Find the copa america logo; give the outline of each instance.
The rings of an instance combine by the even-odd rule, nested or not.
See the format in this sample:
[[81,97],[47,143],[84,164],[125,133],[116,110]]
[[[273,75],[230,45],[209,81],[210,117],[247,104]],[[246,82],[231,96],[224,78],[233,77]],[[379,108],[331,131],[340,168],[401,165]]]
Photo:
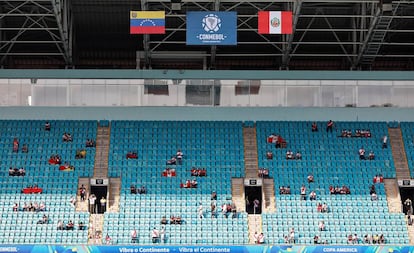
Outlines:
[[202,25],[203,29],[207,32],[212,33],[219,31],[221,27],[221,20],[217,15],[213,14],[207,14],[202,20]]

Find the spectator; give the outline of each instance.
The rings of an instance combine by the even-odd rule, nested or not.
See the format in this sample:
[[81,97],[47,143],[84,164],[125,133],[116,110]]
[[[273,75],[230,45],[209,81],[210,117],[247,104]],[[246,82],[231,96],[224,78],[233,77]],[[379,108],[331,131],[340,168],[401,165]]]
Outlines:
[[264,234],[262,233],[261,232],[258,236],[258,244],[264,244],[265,238]]
[[316,192],[314,191],[312,191],[309,196],[310,200],[313,201],[311,200],[316,200]]
[[73,224],[72,220],[68,220],[70,221],[66,224],[66,230],[73,230],[74,228],[74,222]]
[[302,155],[298,150],[295,155],[295,159],[297,160],[301,160],[302,159]]
[[205,218],[204,217],[203,207],[201,202],[199,203],[198,212],[198,217],[201,219]]
[[126,159],[137,159],[138,158],[137,153],[138,152],[128,152],[126,156]]
[[315,244],[319,244],[319,236],[317,235],[315,235],[313,239],[313,243]]
[[260,202],[257,198],[253,201],[254,209],[254,214],[255,214],[259,213],[260,203]]
[[375,159],[375,155],[373,151],[372,150],[369,152],[368,159],[370,160],[374,160]]
[[257,231],[256,231],[253,236],[254,243],[257,244],[258,244],[259,235]]
[[385,238],[383,234],[380,234],[378,242],[378,244],[385,244]]
[[210,207],[211,213],[211,218],[215,218],[216,216],[216,202],[217,201],[213,200],[212,199]]
[[27,144],[23,144],[22,149],[22,153],[28,153],[28,148]]
[[172,159],[167,160],[167,163],[165,164],[170,165],[176,165],[177,161],[178,160],[174,157],[176,156],[172,157],[170,158]]
[[85,145],[85,147],[95,147],[96,145],[95,141],[92,139],[87,139]]
[[211,195],[211,200],[217,200],[217,195],[215,191],[213,191]]
[[70,204],[74,207],[72,208],[76,208],[76,197],[72,196],[70,199]]
[[106,211],[106,202],[107,202],[104,196],[103,195],[100,201],[101,210],[100,213],[105,213]]
[[47,215],[44,214],[42,217],[43,218],[36,223],[38,224],[48,224],[49,219]]
[[165,243],[165,228],[166,227],[162,226],[159,235],[160,233],[160,242]]
[[133,229],[131,232],[131,243],[137,243],[137,233],[136,229]]
[[382,139],[382,148],[385,149],[387,148],[387,142],[388,138],[385,134]]
[[289,160],[294,159],[294,156],[292,151],[290,150],[289,149],[286,153],[286,159]]
[[300,190],[301,200],[306,200],[306,189],[305,185],[302,185]]
[[328,132],[332,132],[333,131],[334,123],[332,120],[329,120],[327,124],[326,132],[327,131]]
[[328,212],[328,207],[326,203],[323,203],[321,208],[321,212],[326,213]]
[[160,236],[159,233],[158,229],[155,228],[157,227],[154,227],[151,233],[152,244],[153,243],[158,243],[159,241]]
[[146,194],[147,192],[147,190],[145,186],[143,185],[142,184],[141,188],[138,189],[138,193],[141,194]]
[[85,228],[85,226],[83,222],[81,220],[78,224],[78,229],[80,230],[84,230]]
[[137,194],[137,190],[135,186],[136,185],[131,185],[130,188],[130,193],[133,194]]
[[268,160],[272,160],[273,158],[273,153],[271,151],[267,151],[266,153],[266,157]]
[[82,202],[85,201],[86,197],[86,187],[82,184],[79,190],[80,194],[80,198]]
[[311,174],[310,173],[307,177],[308,183],[310,183],[314,182],[314,176]]
[[360,160],[365,160],[365,150],[362,146],[359,150],[359,156]]
[[318,132],[318,127],[316,123],[317,122],[313,122],[311,128],[312,132]]
[[319,221],[318,226],[319,231],[325,231],[325,225],[324,221]]
[[288,242],[292,244],[295,243],[295,229],[293,228],[292,227],[289,233],[288,240]]
[[413,210],[412,203],[411,199],[407,198],[404,202],[404,205],[406,212],[407,215],[411,215],[413,214]]
[[77,150],[76,152],[75,159],[85,159],[86,157],[86,150],[84,149],[80,149],[82,150]]
[[259,168],[258,172],[258,176],[262,178],[269,178],[269,170],[265,168]]
[[407,218],[407,224],[410,226],[412,226],[413,222],[413,218],[412,220],[411,215],[408,215]]
[[13,206],[13,211],[15,212],[19,211],[19,205],[16,201]]
[[13,143],[13,152],[17,153],[19,148],[19,142],[17,138],[14,138]]
[[378,200],[377,194],[374,192],[371,194],[371,200],[374,201]]
[[179,165],[182,165],[183,153],[180,149],[178,149],[176,155],[176,159]]
[[96,213],[95,212],[95,208],[96,196],[93,194],[92,193],[89,197],[89,212],[92,214]]
[[64,230],[64,226],[62,221],[60,220],[59,219],[57,226],[57,230]]
[[46,211],[46,207],[44,202],[41,202],[39,206],[39,209],[37,210],[42,211]]
[[51,130],[51,126],[49,122],[47,121],[46,121],[44,126],[44,130],[46,131],[50,131]]
[[234,202],[231,204],[232,219],[233,218],[237,218],[237,208]]
[[373,242],[373,238],[371,234],[365,234],[364,237],[364,243],[368,244],[372,244]]
[[168,219],[167,221],[166,216],[163,216],[161,219],[160,224],[164,225],[168,224]]
[[62,141],[65,142],[71,142],[73,141],[72,137],[70,133],[66,133],[66,131],[62,136]]
[[110,245],[112,240],[110,236],[109,235],[108,233],[105,238],[105,241],[107,245]]

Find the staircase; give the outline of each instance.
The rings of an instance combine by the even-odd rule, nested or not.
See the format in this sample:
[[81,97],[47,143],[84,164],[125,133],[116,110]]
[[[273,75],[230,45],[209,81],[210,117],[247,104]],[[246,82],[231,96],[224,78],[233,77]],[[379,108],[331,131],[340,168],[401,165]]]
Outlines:
[[81,201],[81,198],[79,192],[80,192],[79,189],[80,189],[82,185],[87,189],[90,189],[89,183],[89,178],[82,178],[82,177],[78,179],[78,190],[76,206],[76,211],[79,212],[88,212],[88,196],[89,192],[87,192],[85,197],[85,201]]
[[406,221],[407,223],[407,227],[409,238],[409,244],[412,245],[414,244],[414,225],[409,226],[408,223],[408,221]]
[[276,210],[275,190],[274,181],[273,179],[265,179],[267,178],[263,179],[263,197],[264,195],[263,201],[264,203],[263,208],[263,212],[270,213],[275,212]]
[[244,126],[243,129],[244,154],[245,164],[245,177],[250,178],[257,178],[258,174],[258,153],[257,149],[256,128],[254,127],[248,127]]
[[255,242],[254,238],[254,234],[257,232],[259,235],[262,231],[262,219],[261,215],[257,214],[258,215],[253,214],[249,214],[248,217],[248,222],[249,238],[249,242],[250,244],[254,244]]
[[386,193],[388,208],[390,213],[401,213],[402,211],[402,206],[401,199],[398,187],[398,183],[396,179],[384,179],[384,186]]
[[244,185],[243,178],[232,178],[232,201],[236,206],[238,212],[245,212],[246,210],[245,202],[244,189]]
[[102,234],[103,228],[103,223],[104,215],[102,214],[91,214],[88,229],[88,244],[102,244],[102,239],[105,235]]
[[109,190],[108,207],[109,205],[108,211],[111,212],[119,212],[120,194],[121,186],[121,182],[120,178],[110,178],[109,181]]
[[396,176],[397,180],[409,179],[411,178],[410,173],[408,166],[404,144],[402,136],[401,130],[398,126],[398,128],[388,128],[389,137],[390,141],[390,145],[392,150],[392,154],[396,170]]
[[108,176],[108,157],[109,153],[110,133],[110,127],[108,126],[102,127],[104,126],[98,126],[97,134],[96,147],[96,151],[94,169],[94,178],[107,178]]

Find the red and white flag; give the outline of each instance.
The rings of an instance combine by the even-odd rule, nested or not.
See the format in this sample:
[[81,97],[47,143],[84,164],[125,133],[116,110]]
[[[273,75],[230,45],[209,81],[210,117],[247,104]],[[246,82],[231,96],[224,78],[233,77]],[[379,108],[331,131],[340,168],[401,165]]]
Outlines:
[[292,34],[292,11],[258,11],[258,34]]

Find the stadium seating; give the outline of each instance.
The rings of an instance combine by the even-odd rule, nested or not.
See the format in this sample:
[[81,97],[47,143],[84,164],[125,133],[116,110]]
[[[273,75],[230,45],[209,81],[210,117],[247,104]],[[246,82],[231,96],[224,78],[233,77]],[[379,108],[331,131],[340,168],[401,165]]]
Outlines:
[[410,169],[410,174],[414,176],[414,162],[413,164],[414,158],[414,122],[401,122],[400,125],[404,143],[405,150],[407,157],[408,166]]
[[[231,194],[231,177],[243,177],[244,168],[242,127],[241,122],[187,122],[156,121],[151,122],[139,121],[116,121],[112,123],[109,162],[109,176],[122,178],[121,203],[119,214],[106,214],[104,234],[108,233],[116,243],[130,243],[130,232],[133,228],[137,229],[139,243],[151,243],[150,233],[154,227],[160,228],[160,220],[165,215],[168,220],[171,215],[181,216],[184,221],[183,225],[166,225],[166,237],[167,243],[176,244],[216,243],[227,244],[244,244],[248,242],[247,234],[247,221],[246,214],[240,214],[237,219],[225,219],[221,214],[216,218],[211,218],[210,207],[210,197],[213,190],[218,194],[217,207],[230,202]],[[207,172],[207,177],[197,177],[198,185],[197,189],[188,189],[180,188],[180,183],[192,178],[189,173],[192,167],[205,168]],[[179,148],[184,154],[183,165],[167,166],[166,161],[176,154]],[[130,188],[132,184],[138,186],[146,186],[148,193],[141,195],[130,194]],[[162,177],[162,171],[167,167],[175,168],[177,173],[176,177]],[[204,206],[205,219],[198,219],[198,208],[200,203]],[[139,159],[126,159],[125,155],[129,152],[137,152]],[[228,231],[228,236],[223,236],[223,231]]]
[[[57,231],[57,222],[61,220],[66,223],[71,219],[76,225],[80,222],[89,224],[89,213],[76,212],[69,202],[70,198],[76,195],[79,177],[92,177],[96,149],[88,149],[86,159],[75,160],[76,149],[84,148],[86,139],[96,139],[97,125],[95,121],[51,121],[51,131],[44,131],[44,121],[33,121],[23,120],[19,121],[9,120],[2,120],[0,124],[0,154],[1,158],[0,201],[1,214],[0,237],[0,243],[87,243],[87,230]],[[45,202],[46,212],[31,212],[23,211],[13,212],[12,204],[17,203],[22,207],[26,203]],[[51,154],[60,154],[63,162],[67,161],[75,167],[75,171],[59,171],[59,166],[47,163]],[[43,189],[43,194],[24,194],[20,192],[24,187],[36,184]],[[26,171],[26,175],[22,177],[8,175],[9,167],[18,168],[23,167]],[[64,132],[70,132],[73,138],[73,142],[66,143],[62,142],[62,136]],[[13,153],[13,138],[18,138],[20,145],[19,152]],[[42,217],[45,213],[49,218],[49,224],[36,224]],[[27,144],[29,153],[21,153],[22,144]]]
[[[318,235],[322,241],[326,241],[331,244],[347,244],[347,235],[356,234],[361,238],[366,234],[384,234],[387,243],[395,244],[408,243],[408,236],[403,214],[395,214],[389,213],[383,184],[376,184],[376,190],[378,197],[378,201],[370,201],[369,188],[373,183],[373,176],[381,174],[386,178],[395,178],[395,169],[390,148],[382,149],[381,137],[387,134],[387,123],[377,122],[336,122],[333,133],[328,133],[325,129],[325,122],[318,122],[319,132],[311,132],[311,122],[257,122],[257,133],[259,160],[259,167],[268,168],[270,175],[275,180],[276,204],[276,214],[263,214],[263,228],[269,243],[284,243],[284,236],[288,234],[291,227],[295,228],[297,243],[308,244],[313,243],[313,236]],[[342,129],[349,129],[355,133],[355,129],[370,129],[372,137],[368,138],[339,138]],[[267,143],[266,137],[273,133],[281,134],[288,143],[287,149],[276,149],[273,144]],[[317,201],[300,201],[300,189],[303,184],[307,187],[307,195],[313,190],[317,193]],[[332,186],[348,186],[351,191],[351,195],[331,195],[328,188]],[[375,154],[375,160],[359,160],[358,150],[362,147],[368,152],[372,150]],[[302,152],[302,160],[285,160],[285,154],[287,150],[298,151]],[[320,202],[325,203],[329,206],[329,213],[323,213],[317,212],[316,204]],[[279,195],[279,186],[291,186],[292,195]],[[318,224],[322,219],[325,223],[327,231],[318,231]],[[266,160],[266,153],[270,149],[274,154],[274,160]],[[316,182],[308,183],[307,179],[308,174],[313,174]]]

